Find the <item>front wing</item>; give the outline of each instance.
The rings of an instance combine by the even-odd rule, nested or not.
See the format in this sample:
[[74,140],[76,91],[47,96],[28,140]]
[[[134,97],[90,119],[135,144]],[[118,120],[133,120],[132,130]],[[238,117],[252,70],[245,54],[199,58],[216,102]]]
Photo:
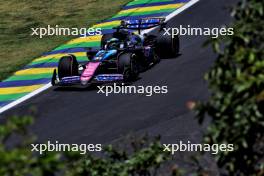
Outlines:
[[58,78],[55,82],[54,86],[63,86],[80,85],[84,85],[82,86],[88,85],[92,83],[102,83],[117,82],[122,81],[124,80],[124,76],[121,74],[98,74],[100,75],[93,76],[88,82],[81,79],[81,76],[77,76],[65,77],[60,80]]

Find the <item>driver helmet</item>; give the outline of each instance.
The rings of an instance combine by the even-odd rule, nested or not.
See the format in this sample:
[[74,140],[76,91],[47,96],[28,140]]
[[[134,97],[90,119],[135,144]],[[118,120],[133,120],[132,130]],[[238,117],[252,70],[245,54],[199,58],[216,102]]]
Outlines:
[[120,43],[119,39],[115,38],[111,38],[113,39],[108,40],[106,45],[106,49],[115,49],[119,48]]

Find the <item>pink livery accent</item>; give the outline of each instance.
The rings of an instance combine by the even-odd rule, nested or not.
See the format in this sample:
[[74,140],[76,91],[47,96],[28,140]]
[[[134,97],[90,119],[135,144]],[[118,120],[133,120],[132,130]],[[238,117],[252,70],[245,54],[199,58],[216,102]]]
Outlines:
[[81,81],[83,81],[88,82],[93,76],[96,70],[100,64],[100,62],[89,62],[86,66],[86,67],[84,71],[81,76]]

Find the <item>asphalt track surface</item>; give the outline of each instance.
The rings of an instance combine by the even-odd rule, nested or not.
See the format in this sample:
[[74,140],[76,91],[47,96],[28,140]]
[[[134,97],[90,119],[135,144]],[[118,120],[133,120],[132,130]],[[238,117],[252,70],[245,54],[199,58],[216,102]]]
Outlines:
[[[143,134],[147,133],[154,136],[159,134],[162,135],[162,140],[167,143],[177,143],[181,140],[189,140],[193,142],[199,142],[204,128],[198,125],[193,113],[186,108],[186,102],[190,100],[206,100],[208,93],[207,85],[203,78],[204,74],[214,62],[215,56],[210,47],[204,48],[202,46],[207,37],[201,36],[181,36],[181,56],[175,58],[163,60],[152,68],[140,75],[141,79],[132,84],[146,86],[153,85],[168,86],[169,94],[155,95],[148,97],[138,94],[132,95],[118,94],[107,96],[101,94],[97,94],[97,90],[80,90],[76,89],[58,90],[56,91],[52,88],[13,108],[0,116],[2,120],[14,114],[21,115],[28,113],[29,108],[33,106],[38,109],[37,118],[35,123],[30,129],[38,135],[39,141],[56,140],[62,143],[110,143],[123,137],[129,134]],[[227,7],[233,4],[230,0],[201,0],[201,1],[170,20],[167,27],[176,27],[181,24],[186,26],[189,25],[193,27],[220,27],[225,24],[229,24],[231,20],[228,12]]]

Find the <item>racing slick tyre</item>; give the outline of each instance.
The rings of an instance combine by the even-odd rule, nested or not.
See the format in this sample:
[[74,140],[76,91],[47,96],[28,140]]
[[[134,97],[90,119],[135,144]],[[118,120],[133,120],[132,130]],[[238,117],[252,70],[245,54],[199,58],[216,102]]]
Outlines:
[[139,68],[137,63],[136,56],[134,53],[123,53],[118,56],[118,72],[124,75],[124,80],[125,82],[129,81],[133,81],[137,79],[139,75]]
[[173,39],[171,36],[167,35],[160,34],[157,38],[156,51],[156,52],[160,57],[165,59],[168,58],[176,57],[179,53],[180,45],[179,41],[179,37],[177,36],[176,35]]
[[103,34],[102,38],[101,39],[101,48],[102,48],[106,45],[107,41],[111,39],[112,37],[113,39],[113,34],[111,33],[107,33],[109,34]]
[[78,74],[78,63],[76,57],[73,55],[67,55],[69,56],[64,56],[59,60],[58,69],[58,75],[59,79],[62,79],[64,77],[73,76],[77,76]]
[[155,52],[153,54],[153,63],[155,64],[159,63],[161,59],[159,55]]

